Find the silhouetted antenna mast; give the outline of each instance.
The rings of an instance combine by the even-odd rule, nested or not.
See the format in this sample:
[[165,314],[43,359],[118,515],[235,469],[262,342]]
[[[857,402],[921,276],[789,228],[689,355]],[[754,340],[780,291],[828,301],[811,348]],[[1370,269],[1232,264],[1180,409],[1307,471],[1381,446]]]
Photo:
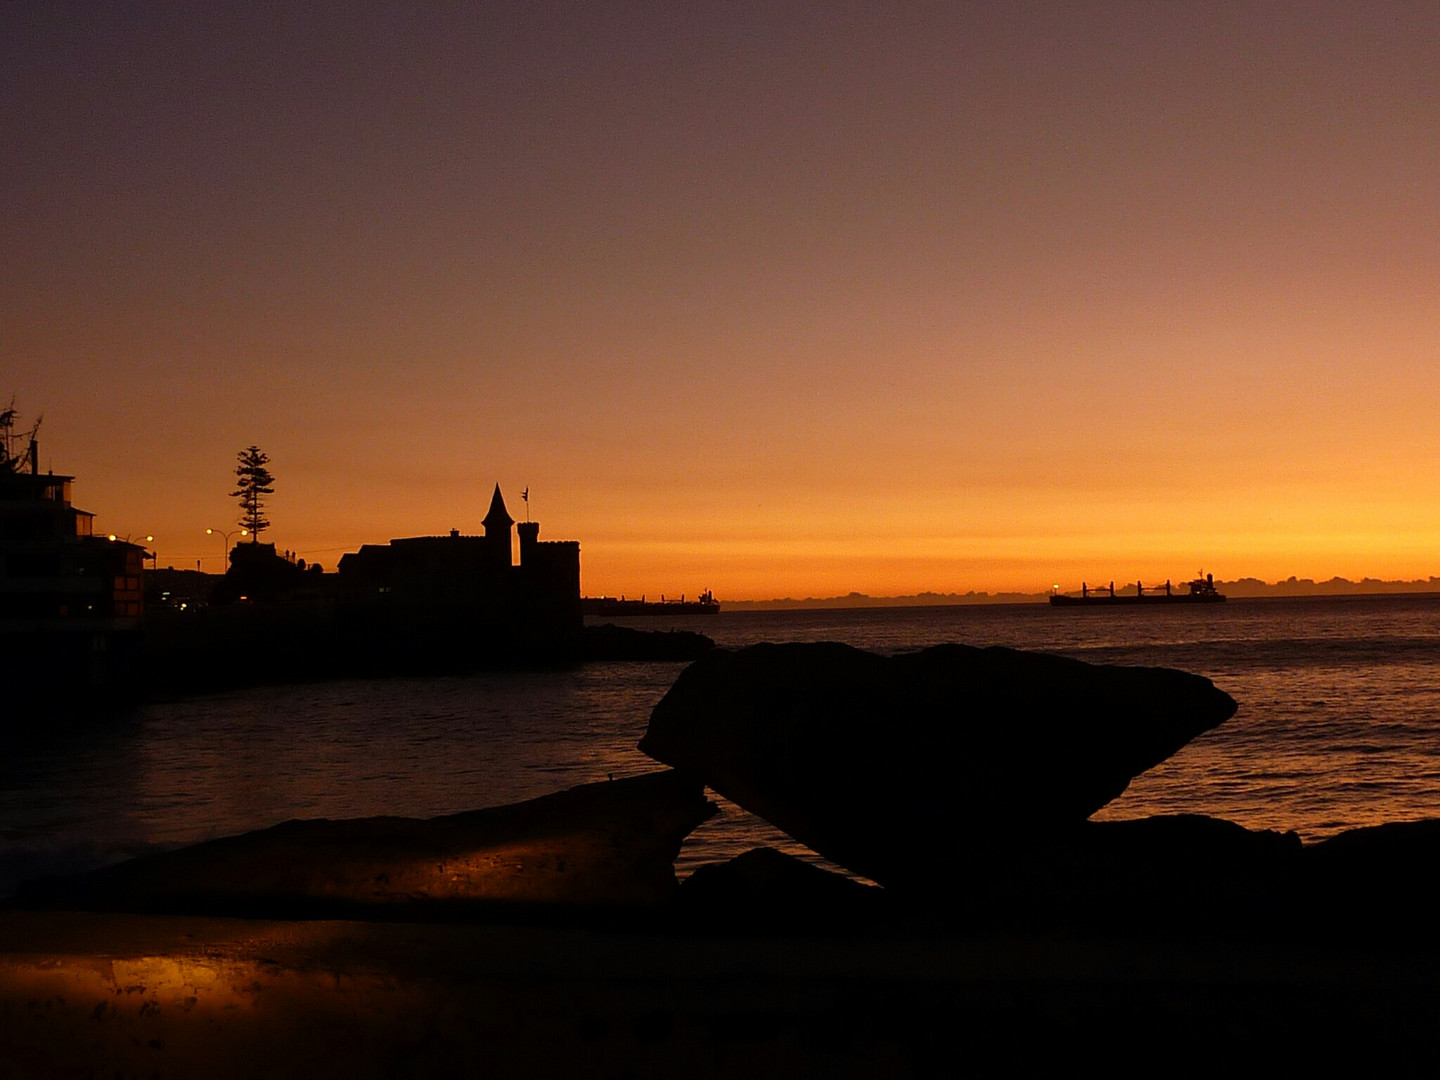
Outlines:
[[522,500],[525,504],[526,510],[526,520],[528,523],[530,519],[529,498],[529,490],[527,485],[522,492]]
[[[0,411],[0,471],[18,472],[23,470],[27,462],[32,473],[39,473],[37,434],[44,416],[38,417],[31,429],[16,434],[14,430],[18,413],[12,396],[9,406]],[[22,447],[17,453],[16,446]]]
[[10,470],[14,468],[12,450],[13,428],[16,416],[16,410],[13,397],[9,405],[5,410],[0,410],[0,468]]

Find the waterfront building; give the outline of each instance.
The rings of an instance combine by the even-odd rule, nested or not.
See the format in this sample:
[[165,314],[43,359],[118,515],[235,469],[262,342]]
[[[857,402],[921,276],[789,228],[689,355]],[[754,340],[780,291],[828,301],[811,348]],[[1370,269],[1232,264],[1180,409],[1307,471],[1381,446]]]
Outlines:
[[[340,592],[347,603],[369,611],[390,610],[398,614],[420,612],[463,619],[492,638],[501,633],[517,643],[532,645],[565,641],[579,634],[583,626],[580,602],[580,544],[576,541],[540,541],[538,521],[515,522],[508,512],[497,483],[483,525],[484,535],[465,535],[453,528],[449,534],[392,539],[388,544],[367,545],[342,557],[338,567]],[[517,534],[519,558],[514,557]]]
[[0,655],[12,685],[49,686],[43,693],[62,694],[104,691],[133,680],[143,609],[143,547],[122,539],[94,535],[92,514],[72,505],[73,476],[40,473],[38,444],[33,435],[17,454],[12,433],[13,410],[8,410],[0,434]]

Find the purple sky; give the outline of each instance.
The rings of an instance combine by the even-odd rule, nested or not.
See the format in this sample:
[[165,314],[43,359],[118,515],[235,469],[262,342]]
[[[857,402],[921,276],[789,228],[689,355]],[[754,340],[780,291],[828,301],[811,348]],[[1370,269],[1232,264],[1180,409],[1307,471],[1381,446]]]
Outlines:
[[43,412],[43,464],[78,477],[76,497],[106,531],[156,535],[161,564],[220,566],[210,528],[229,524],[234,453],[253,441],[272,454],[274,542],[329,565],[361,543],[458,528],[475,533],[497,479],[517,512],[525,485],[546,537],[581,539],[586,592],[716,592],[723,597],[1073,586],[1083,577],[1284,576],[1423,576],[1440,571],[1440,209],[1440,4],[523,4],[4,4],[1,73],[0,391],[30,417]]

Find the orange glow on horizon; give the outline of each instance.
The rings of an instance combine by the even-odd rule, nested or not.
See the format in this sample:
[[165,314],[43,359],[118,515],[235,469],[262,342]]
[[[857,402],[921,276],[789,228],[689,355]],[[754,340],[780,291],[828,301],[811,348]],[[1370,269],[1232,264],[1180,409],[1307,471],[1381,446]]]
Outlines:
[[467,7],[403,20],[362,5],[343,19],[317,13],[301,28],[254,7],[203,20],[86,15],[28,26],[11,74],[0,256],[13,273],[0,298],[0,398],[43,416],[41,466],[77,476],[76,500],[107,534],[154,535],[158,566],[221,568],[220,545],[203,530],[234,522],[234,454],[253,442],[269,454],[276,481],[264,538],[328,569],[361,543],[478,528],[497,479],[516,512],[525,486],[544,538],[580,540],[586,593],[695,593],[708,587],[724,598],[1043,590],[1092,578],[1263,577],[1427,578],[1440,571],[1440,331],[1435,316],[1440,204],[1432,197],[1440,124],[1432,63],[1438,15],[1425,5],[1317,9],[964,5],[855,13],[694,8],[662,21],[560,12],[513,20]]

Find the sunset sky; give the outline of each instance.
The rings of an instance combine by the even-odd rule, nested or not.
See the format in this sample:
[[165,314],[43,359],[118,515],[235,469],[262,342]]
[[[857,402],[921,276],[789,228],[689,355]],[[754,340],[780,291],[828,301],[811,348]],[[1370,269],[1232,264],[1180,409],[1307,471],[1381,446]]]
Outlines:
[[221,544],[205,528],[235,528],[234,455],[251,442],[269,452],[276,480],[267,539],[332,569],[342,552],[397,536],[478,531],[497,480],[518,519],[526,486],[544,539],[579,539],[585,593],[715,593],[725,598],[1046,588],[1114,578],[1428,577],[1440,563],[1440,3],[519,3],[351,3],[7,3],[0,11],[0,395],[30,420],[43,412],[42,467],[77,476],[75,496],[104,532],[155,536],[160,566],[220,568]]

